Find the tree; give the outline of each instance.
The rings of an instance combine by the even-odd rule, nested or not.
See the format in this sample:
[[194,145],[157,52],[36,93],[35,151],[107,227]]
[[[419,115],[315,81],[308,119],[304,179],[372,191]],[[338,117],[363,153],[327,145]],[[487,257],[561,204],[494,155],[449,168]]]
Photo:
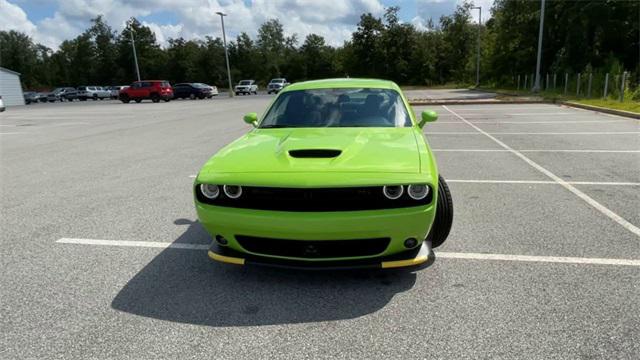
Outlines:
[[130,82],[136,78],[134,59],[131,43],[131,31],[133,30],[134,38],[141,78],[162,78],[165,73],[164,69],[166,64],[166,52],[162,50],[156,40],[154,32],[148,27],[143,25],[135,18],[131,18],[127,27],[123,29],[116,41],[116,45],[118,49],[118,58],[117,62],[120,69],[118,76],[118,83],[126,83]]
[[23,33],[12,30],[10,31],[0,31],[0,66],[4,67],[22,74],[22,80],[26,87],[29,88],[38,85],[40,81],[36,76],[36,71],[38,64],[38,47],[35,45],[30,37]]
[[113,74],[117,73],[117,48],[115,42],[116,36],[111,27],[106,23],[101,15],[91,20],[92,25],[85,33],[91,37],[94,44],[95,54],[94,58],[95,62],[93,69],[93,73],[91,77],[93,81],[99,84],[113,84]]
[[285,46],[285,38],[282,24],[277,19],[271,19],[261,25],[258,31],[257,45],[261,53],[262,59],[265,65],[264,69],[268,72],[272,72],[277,77],[282,76],[281,68],[285,60],[284,56]]
[[333,75],[332,62],[332,57],[333,53],[332,48],[326,45],[324,37],[314,34],[308,34],[300,49],[301,61],[304,65],[304,78],[309,79],[314,79],[325,78]]

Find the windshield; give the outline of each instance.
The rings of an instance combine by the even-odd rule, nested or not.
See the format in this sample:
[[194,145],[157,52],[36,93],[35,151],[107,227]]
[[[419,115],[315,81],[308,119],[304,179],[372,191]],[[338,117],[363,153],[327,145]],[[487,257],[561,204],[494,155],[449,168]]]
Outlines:
[[194,83],[193,85],[192,83],[193,87],[200,88],[208,88],[208,86],[204,84],[200,83]]
[[239,85],[251,85],[251,81],[249,80],[243,80],[239,82]]
[[310,127],[406,127],[411,126],[411,119],[399,93],[394,90],[386,89],[348,88],[344,89],[320,89],[292,91],[284,93],[277,98],[260,124],[259,128]]
[[284,83],[285,80],[283,79],[273,79],[269,82],[272,83]]

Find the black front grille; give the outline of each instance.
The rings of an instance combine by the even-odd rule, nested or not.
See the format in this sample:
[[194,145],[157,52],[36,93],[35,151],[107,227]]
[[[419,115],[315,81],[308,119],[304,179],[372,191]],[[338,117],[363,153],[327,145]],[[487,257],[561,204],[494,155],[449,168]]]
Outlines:
[[432,188],[427,197],[421,200],[413,200],[405,192],[400,199],[390,200],[383,195],[382,186],[339,188],[286,188],[256,187],[242,186],[242,197],[235,199],[229,199],[221,190],[219,197],[213,200],[205,198],[200,191],[199,185],[196,185],[195,194],[199,202],[220,206],[261,210],[286,211],[303,211],[312,212],[376,210],[421,206],[430,204],[432,200]]
[[387,247],[390,241],[389,238],[356,239],[350,240],[300,240],[278,239],[238,235],[234,236],[242,247],[248,251],[259,254],[290,257],[305,258],[334,258],[349,257],[372,256],[382,253]]

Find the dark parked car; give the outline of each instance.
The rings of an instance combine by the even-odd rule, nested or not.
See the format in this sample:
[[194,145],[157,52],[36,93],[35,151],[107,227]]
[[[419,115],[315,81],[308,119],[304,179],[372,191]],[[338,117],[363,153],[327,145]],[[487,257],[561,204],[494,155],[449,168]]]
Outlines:
[[188,98],[193,99],[200,98],[198,99],[210,98],[212,95],[211,91],[211,87],[204,84],[196,83],[181,83],[173,85],[174,98],[179,98],[183,99]]
[[132,99],[138,103],[145,99],[149,99],[156,103],[163,99],[166,102],[170,101],[173,97],[173,90],[169,82],[165,80],[147,80],[143,81],[137,81],[133,83],[127,88],[120,90],[119,97],[123,103],[129,103]]
[[76,88],[70,87],[61,87],[55,89],[51,92],[47,94],[47,101],[51,102],[60,101],[71,101],[76,100],[78,96]]
[[29,105],[30,104],[39,102],[41,97],[40,93],[28,91],[23,93],[25,104]]

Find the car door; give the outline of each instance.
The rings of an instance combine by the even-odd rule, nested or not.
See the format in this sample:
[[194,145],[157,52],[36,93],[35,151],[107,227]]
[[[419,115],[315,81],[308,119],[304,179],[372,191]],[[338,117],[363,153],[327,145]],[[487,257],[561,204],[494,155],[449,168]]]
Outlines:
[[128,92],[130,97],[133,98],[138,98],[143,96],[142,89],[141,90],[142,84],[142,82],[134,82],[136,83],[132,83],[130,87]]

